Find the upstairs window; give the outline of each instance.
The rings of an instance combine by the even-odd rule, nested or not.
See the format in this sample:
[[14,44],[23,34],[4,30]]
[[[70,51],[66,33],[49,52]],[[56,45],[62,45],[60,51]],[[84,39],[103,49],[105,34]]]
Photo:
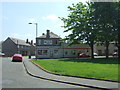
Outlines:
[[52,40],[44,40],[44,45],[52,45]]
[[38,45],[41,45],[41,40],[38,40]]
[[58,42],[59,41],[55,40],[55,44],[58,44]]

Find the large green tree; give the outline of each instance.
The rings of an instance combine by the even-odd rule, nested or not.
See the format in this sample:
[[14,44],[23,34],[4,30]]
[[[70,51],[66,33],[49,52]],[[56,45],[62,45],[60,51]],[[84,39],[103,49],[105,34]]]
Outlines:
[[93,14],[94,10],[91,6],[93,4],[91,3],[84,4],[80,2],[78,3],[75,5],[76,4],[72,4],[72,6],[68,6],[68,11],[70,12],[68,16],[68,18],[64,18],[62,17],[61,19],[64,23],[64,28],[67,29],[63,32],[66,32],[71,31],[71,35],[70,33],[66,38],[67,41],[68,39],[71,43],[69,44],[77,44],[83,42],[88,44],[91,48],[91,54],[92,58],[94,58],[94,54],[93,56],[94,50],[94,46],[96,34],[95,33],[97,32],[96,29],[97,31],[96,26],[96,20],[95,22]]
[[120,1],[116,3],[116,10],[115,8],[116,12],[114,16],[115,17],[114,22],[114,34],[116,45],[118,48],[118,58],[120,58]]
[[105,52],[106,54],[106,58],[108,58],[109,52],[109,44],[113,41],[115,40],[114,33],[115,33],[114,24],[115,16],[116,12],[115,8],[116,10],[116,3],[112,2],[94,2],[93,7],[95,9],[94,13],[94,17],[95,17],[98,24],[98,31],[99,33],[97,37],[98,41],[103,44],[106,48]]
[[120,18],[120,3],[110,2],[96,2],[84,4],[80,2],[75,5],[76,4],[72,4],[72,6],[68,6],[69,13],[68,18],[61,18],[61,19],[64,23],[64,28],[66,28],[65,32],[71,31],[71,35],[70,33],[66,38],[67,41],[68,39],[71,43],[69,44],[77,44],[82,42],[86,42],[91,48],[91,55],[93,59],[94,57],[93,53],[94,51],[94,44],[96,41],[102,44],[106,47],[105,54],[106,52],[106,58],[108,58],[109,54],[109,45],[110,43],[115,41],[118,48],[118,54],[120,58],[120,29],[119,31],[120,24],[119,26]]

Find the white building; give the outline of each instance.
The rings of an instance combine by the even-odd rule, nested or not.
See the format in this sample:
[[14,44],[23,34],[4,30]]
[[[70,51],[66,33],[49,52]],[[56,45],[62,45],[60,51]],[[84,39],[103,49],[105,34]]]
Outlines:
[[70,57],[77,57],[79,53],[83,53],[90,54],[90,47],[86,44],[80,44],[76,45],[68,46],[68,43],[61,43],[60,40],[62,38],[52,32],[49,31],[51,30],[47,30],[47,32],[45,35],[43,32],[42,36],[36,38],[36,44],[37,54],[37,58],[55,58]]

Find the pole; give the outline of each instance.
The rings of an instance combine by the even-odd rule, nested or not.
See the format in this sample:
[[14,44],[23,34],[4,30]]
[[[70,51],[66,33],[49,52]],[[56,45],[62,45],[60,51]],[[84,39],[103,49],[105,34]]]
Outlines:
[[38,30],[37,32],[38,26],[37,22],[36,24],[35,22],[36,28],[36,40],[35,51],[35,55],[37,61],[37,34]]
[[36,31],[35,42],[36,40],[35,49],[35,57],[37,61],[37,39],[38,27],[38,23],[28,23],[31,24],[35,24],[36,26]]
[[37,34],[38,30],[37,32],[38,26],[37,22],[36,24],[35,22],[36,26],[36,37],[37,39]]

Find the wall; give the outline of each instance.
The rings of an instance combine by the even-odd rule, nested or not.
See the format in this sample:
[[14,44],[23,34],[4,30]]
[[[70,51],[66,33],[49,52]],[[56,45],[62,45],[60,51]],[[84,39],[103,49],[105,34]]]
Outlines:
[[4,55],[11,56],[15,54],[13,53],[17,53],[17,45],[13,43],[13,40],[12,42],[9,38],[5,40],[2,45],[2,52],[6,54]]

